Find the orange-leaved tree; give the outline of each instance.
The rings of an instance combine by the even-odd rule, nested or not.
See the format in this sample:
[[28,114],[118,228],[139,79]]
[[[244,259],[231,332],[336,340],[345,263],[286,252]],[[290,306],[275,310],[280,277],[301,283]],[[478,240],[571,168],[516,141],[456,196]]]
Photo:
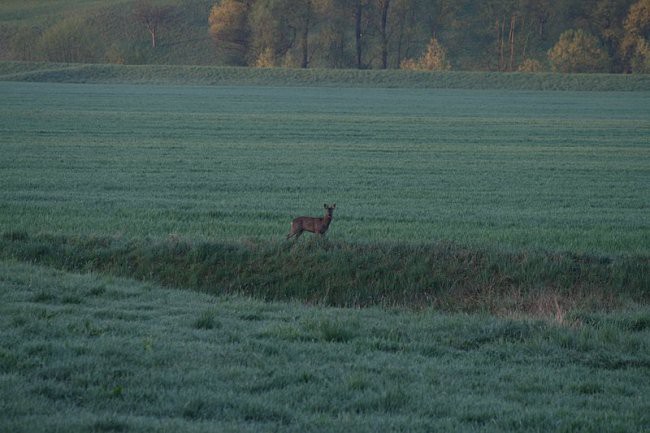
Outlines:
[[625,33],[620,47],[621,55],[626,67],[626,72],[650,73],[650,0],[641,0],[631,6],[624,24],[624,29]]
[[435,37],[432,37],[428,45],[425,53],[418,59],[407,59],[401,62],[400,68],[404,69],[425,70],[442,71],[451,69],[451,66],[447,59],[447,54],[445,49],[438,41]]

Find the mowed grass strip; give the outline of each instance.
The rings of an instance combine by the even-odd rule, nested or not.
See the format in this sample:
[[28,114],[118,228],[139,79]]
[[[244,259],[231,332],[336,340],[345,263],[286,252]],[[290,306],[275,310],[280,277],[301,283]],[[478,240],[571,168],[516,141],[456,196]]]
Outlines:
[[592,255],[649,255],[650,238],[646,207],[650,201],[649,92],[536,92],[355,88],[226,87],[95,85],[2,82],[3,103],[0,109],[0,182],[0,227],[3,231],[162,239],[174,234],[190,239],[240,242],[245,239],[276,241],[287,234],[290,220],[297,215],[321,215],[323,202],[337,202],[337,212],[327,237],[352,242],[400,242],[412,244],[451,241],[470,248],[553,251]]
[[575,313],[565,325],[473,315],[376,309],[334,309],[309,307],[291,303],[267,303],[240,297],[216,297],[93,274],[77,274],[3,260],[0,264],[0,406],[0,430],[13,432],[68,431],[270,431],[477,431],[497,432],[564,431],[603,432],[647,430],[650,423],[646,401],[650,389],[646,378],[650,363],[650,313],[646,308],[620,313]]

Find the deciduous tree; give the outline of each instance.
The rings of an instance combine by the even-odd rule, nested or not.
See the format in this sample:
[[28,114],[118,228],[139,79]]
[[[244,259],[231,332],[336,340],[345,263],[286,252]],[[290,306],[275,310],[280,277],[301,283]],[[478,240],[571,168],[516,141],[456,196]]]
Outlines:
[[323,67],[344,68],[353,66],[353,56],[349,43],[351,34],[350,30],[351,17],[349,0],[312,0],[313,9],[315,14],[319,19],[317,32],[314,36],[311,51],[318,54],[310,63],[315,60],[317,65]]
[[599,41],[593,35],[589,34],[582,30],[569,30],[561,34],[559,41],[548,53],[549,60],[554,71],[567,73],[586,72],[606,72],[610,63],[606,53],[599,45]]
[[39,43],[42,36],[41,34],[42,30],[36,27],[23,27],[15,31],[10,32],[8,47],[11,54],[9,58],[14,59],[31,61],[40,59],[40,54],[38,48]]
[[[252,48],[257,59],[262,56],[263,63],[267,66],[275,65],[308,67],[311,53],[310,46],[310,33],[317,20],[317,16],[312,0],[307,0],[296,2],[289,0],[256,0],[251,10],[250,21],[252,32]],[[256,60],[256,64],[261,63]]]
[[244,0],[224,0],[212,8],[209,17],[209,31],[220,55],[224,63],[228,64],[245,65],[249,54],[251,30],[249,23],[249,17],[252,1]]
[[589,16],[589,27],[593,33],[600,39],[610,58],[614,59],[616,64],[615,71],[621,73],[622,67],[620,45],[624,37],[624,22],[630,6],[631,0],[598,0],[591,12]]
[[451,69],[451,66],[448,61],[446,51],[434,36],[430,41],[424,54],[417,60],[408,59],[402,62],[401,67],[403,69],[414,69],[425,70],[442,71]]
[[356,63],[356,67],[360,69],[367,67],[363,62],[363,51],[366,40],[364,34],[366,23],[365,15],[369,0],[355,0],[354,5],[355,41]]
[[520,72],[540,72],[544,70],[544,68],[541,62],[535,59],[526,59],[518,66],[517,71]]
[[102,42],[98,34],[93,28],[91,23],[80,16],[71,16],[53,26],[43,33],[40,43],[40,49],[44,56],[45,60],[61,62],[94,62],[100,60],[95,53],[102,52]]
[[158,37],[158,33],[161,26],[170,21],[173,15],[174,8],[171,6],[156,6],[152,4],[147,0],[140,0],[135,4],[133,12],[135,19],[146,27],[151,36],[151,40],[152,48],[156,49]]
[[380,18],[379,22],[379,26],[381,42],[381,68],[385,70],[388,66],[388,48],[389,35],[388,30],[390,5],[391,1],[389,0],[377,0],[377,4]]
[[625,65],[625,72],[637,72],[648,73],[650,64],[650,0],[641,0],[630,7],[627,17],[624,23],[624,37],[620,47],[621,52],[621,56]]

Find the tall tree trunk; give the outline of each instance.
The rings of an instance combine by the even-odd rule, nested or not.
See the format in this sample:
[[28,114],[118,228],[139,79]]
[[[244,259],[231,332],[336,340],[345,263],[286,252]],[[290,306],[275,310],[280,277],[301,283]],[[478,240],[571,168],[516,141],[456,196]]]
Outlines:
[[396,52],[396,58],[398,67],[400,67],[402,61],[403,53],[404,32],[405,26],[406,16],[406,12],[402,12],[402,13],[399,17],[398,32]]
[[156,27],[154,26],[152,26],[148,28],[151,35],[152,41],[152,48],[156,49]]
[[362,19],[363,7],[362,0],[357,0],[356,4],[355,13],[355,31],[356,53],[356,58],[357,68],[360,69],[362,68]]
[[389,9],[390,5],[390,0],[384,0],[382,6],[381,22],[380,29],[381,33],[382,53],[382,68],[387,70],[388,64],[388,36],[387,32],[388,14]]
[[498,53],[498,70],[499,72],[503,71],[505,67],[504,52],[505,17],[501,21],[500,23],[498,18],[496,22],[498,37],[498,47],[497,45]]
[[527,45],[528,45],[529,32],[527,31],[526,30],[526,15],[522,15],[521,30],[523,32],[524,36],[522,55],[522,60],[525,60],[526,58]]
[[508,69],[509,71],[513,71],[514,67],[515,45],[515,36],[516,16],[514,13],[511,17],[509,37],[510,55]]
[[539,36],[541,40],[545,40],[546,38],[546,26],[548,19],[548,13],[545,12],[543,13],[538,14],[538,22]]
[[303,31],[301,37],[301,45],[302,53],[301,68],[307,68],[309,63],[309,51],[308,47],[309,47],[308,43],[310,24],[308,17],[305,21]]

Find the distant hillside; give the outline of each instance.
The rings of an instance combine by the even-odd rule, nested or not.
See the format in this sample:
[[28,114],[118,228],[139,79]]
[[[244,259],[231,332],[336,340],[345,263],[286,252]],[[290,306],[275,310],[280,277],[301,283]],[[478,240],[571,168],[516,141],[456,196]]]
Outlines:
[[198,65],[213,64],[217,62],[213,44],[209,37],[207,19],[214,0],[153,0],[147,3],[155,7],[168,7],[168,14],[157,30],[157,46],[153,49],[150,35],[145,24],[139,21],[135,13],[138,3],[130,0],[51,0],[46,2],[39,0],[3,0],[0,4],[0,59],[15,60],[91,63],[158,64],[193,64]]

